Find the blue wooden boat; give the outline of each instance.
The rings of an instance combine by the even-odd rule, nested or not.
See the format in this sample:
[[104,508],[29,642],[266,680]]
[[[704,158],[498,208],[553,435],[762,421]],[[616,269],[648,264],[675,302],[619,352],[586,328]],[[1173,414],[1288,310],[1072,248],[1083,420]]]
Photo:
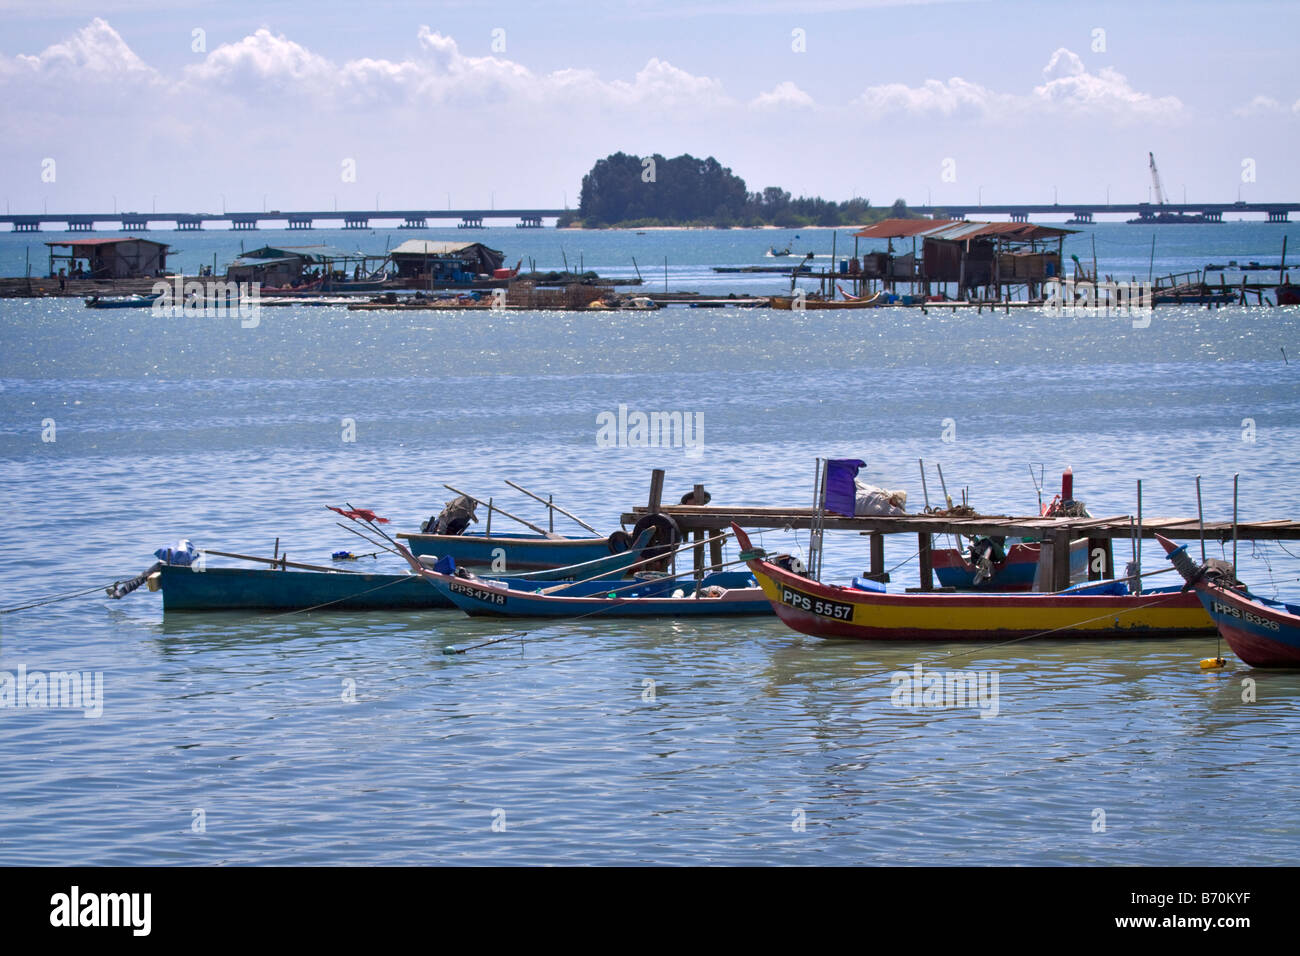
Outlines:
[[[265,610],[410,610],[455,607],[453,603],[415,573],[364,573],[290,564],[293,570],[278,568],[207,567],[199,572],[191,566],[162,563],[156,568],[165,611]],[[548,587],[564,581],[583,581],[595,577],[587,589],[591,594],[609,588],[608,577],[622,578],[628,567],[639,560],[655,532],[648,528],[641,533],[628,551],[569,567],[536,571],[507,579],[510,586],[526,590]]]
[[206,568],[200,572],[191,567],[164,564],[158,570],[164,611],[262,610],[297,611],[313,608],[334,611],[451,608],[453,604],[414,573],[376,573],[332,571],[306,571],[252,568]]
[[85,307],[99,309],[144,308],[153,306],[156,300],[155,296],[140,294],[120,297],[102,297],[93,295],[84,301]]
[[549,618],[572,619],[583,617],[677,617],[732,615],[771,615],[771,606],[748,572],[717,572],[704,578],[697,598],[694,580],[677,580],[670,586],[664,578],[613,586],[606,583],[598,594],[580,593],[585,587],[572,587],[547,593],[514,589],[488,579],[441,574],[425,569],[422,573],[445,597],[470,616]]
[[1232,574],[1223,572],[1212,562],[1201,566],[1187,554],[1187,548],[1157,534],[1157,538],[1172,562],[1196,594],[1216,625],[1221,636],[1244,663],[1256,668],[1300,668],[1300,606],[1260,597],[1231,579]]
[[451,556],[459,566],[489,567],[501,573],[566,567],[600,559],[616,553],[617,541],[612,546],[610,537],[589,537],[581,538],[524,534],[507,536],[469,532],[459,535],[445,535],[422,533],[400,533],[395,536],[404,540],[415,556]]

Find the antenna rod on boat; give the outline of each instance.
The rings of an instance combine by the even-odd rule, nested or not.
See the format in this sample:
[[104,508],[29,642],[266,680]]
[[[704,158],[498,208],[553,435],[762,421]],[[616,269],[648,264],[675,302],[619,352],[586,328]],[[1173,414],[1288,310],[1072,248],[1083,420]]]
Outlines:
[[1197,500],[1198,508],[1198,521],[1201,551],[1202,565],[1206,560],[1203,508],[1202,502],[1201,483],[1201,475],[1197,474],[1196,479]]
[[940,479],[945,502],[947,508],[952,509],[952,502],[951,498],[948,494],[946,487],[946,483],[943,476],[941,465],[937,463],[936,466]]
[[1234,473],[1233,496],[1233,562],[1234,574],[1236,573],[1238,554],[1238,485],[1239,473]]
[[[928,489],[927,485],[923,459],[918,459],[923,489],[923,495],[925,503],[925,507],[928,512],[930,505],[928,494]],[[1040,497],[1040,506],[1041,504],[1041,495]]]
[[1135,544],[1136,577],[1141,578],[1141,545],[1142,523],[1142,479],[1137,479],[1137,520]]
[[505,483],[527,495],[545,504],[553,511],[558,512],[568,517],[585,529],[595,534],[600,535],[596,529],[572,513],[560,506],[556,506],[552,502],[541,497],[509,479],[505,479]]
[[495,511],[524,525],[534,531],[546,537],[554,537],[543,529],[490,503],[477,498],[444,483],[444,487],[456,494],[466,497],[480,505],[487,507],[490,513]]

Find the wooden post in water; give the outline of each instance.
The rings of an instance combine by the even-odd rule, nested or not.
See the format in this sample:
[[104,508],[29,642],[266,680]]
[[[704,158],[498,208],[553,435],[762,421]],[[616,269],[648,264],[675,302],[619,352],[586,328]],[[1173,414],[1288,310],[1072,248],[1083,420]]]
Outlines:
[[647,507],[648,513],[653,513],[659,511],[662,503],[662,495],[665,473],[663,469],[652,469],[652,478]]
[[1051,590],[1056,591],[1064,590],[1070,586],[1070,539],[1069,532],[1065,530],[1059,530],[1052,533],[1051,539],[1053,572],[1052,577]]
[[884,567],[884,535],[878,532],[874,532],[869,535],[870,555],[870,579],[883,583],[887,580]]
[[931,535],[927,532],[918,533],[920,573],[920,587],[922,591],[932,591],[934,587],[931,545]]

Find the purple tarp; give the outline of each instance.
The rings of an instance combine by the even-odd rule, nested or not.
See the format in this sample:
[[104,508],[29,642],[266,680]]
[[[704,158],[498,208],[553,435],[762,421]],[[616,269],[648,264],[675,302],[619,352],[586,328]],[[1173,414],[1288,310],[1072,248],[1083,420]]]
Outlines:
[[825,506],[827,510],[846,516],[853,516],[855,512],[855,504],[856,490],[854,481],[860,468],[865,465],[865,461],[854,459],[839,459],[826,461],[825,496]]

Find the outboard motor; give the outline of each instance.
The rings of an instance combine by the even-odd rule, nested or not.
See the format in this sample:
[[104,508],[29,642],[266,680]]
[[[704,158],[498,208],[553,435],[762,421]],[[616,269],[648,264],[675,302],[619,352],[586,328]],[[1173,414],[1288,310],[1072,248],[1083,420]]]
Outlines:
[[462,534],[471,522],[478,522],[475,514],[476,502],[472,498],[462,495],[446,503],[443,510],[438,515],[430,517],[421,527],[421,532],[453,536]]
[[974,540],[969,549],[970,563],[976,567],[976,573],[973,580],[973,584],[978,585],[992,578],[995,571],[995,565],[1005,561],[1006,555],[1002,547],[1003,539],[987,537]]

